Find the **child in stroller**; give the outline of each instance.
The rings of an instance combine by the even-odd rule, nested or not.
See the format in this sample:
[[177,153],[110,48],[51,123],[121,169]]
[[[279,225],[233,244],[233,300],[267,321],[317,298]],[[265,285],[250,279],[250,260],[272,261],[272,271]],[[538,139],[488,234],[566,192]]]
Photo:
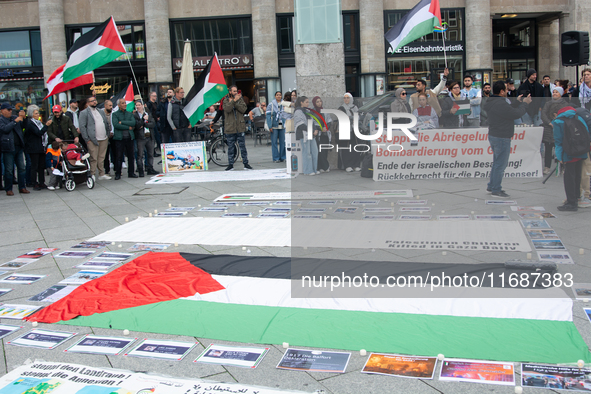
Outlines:
[[61,146],[61,150],[63,174],[63,178],[66,190],[73,191],[77,184],[86,183],[89,189],[94,188],[94,179],[90,173],[90,166],[87,159],[91,156],[80,146],[73,143],[63,142]]

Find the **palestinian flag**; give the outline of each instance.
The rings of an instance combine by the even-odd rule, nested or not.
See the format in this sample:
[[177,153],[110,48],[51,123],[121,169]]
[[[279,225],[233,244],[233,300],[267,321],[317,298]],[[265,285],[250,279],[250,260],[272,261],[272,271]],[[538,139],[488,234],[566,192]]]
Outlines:
[[415,40],[433,32],[434,28],[442,24],[440,11],[439,0],[422,0],[394,25],[384,36],[390,44],[394,52],[405,45]]
[[130,81],[127,87],[117,94],[118,95],[113,96],[111,100],[113,104],[113,112],[119,111],[118,104],[119,99],[125,99],[127,105],[126,110],[131,113],[135,108],[133,85],[132,81]]
[[111,17],[105,22],[78,38],[67,53],[68,59],[64,70],[63,81],[68,82],[100,67],[114,60],[127,52],[118,32],[114,19]]
[[[374,351],[429,356],[442,353],[449,357],[509,361],[559,363],[572,363],[580,359],[590,363],[591,354],[572,321],[572,300],[568,298],[541,298],[517,296],[513,298],[438,298],[389,299],[385,298],[291,298],[291,258],[255,257],[149,252],[102,277],[80,286],[67,296],[26,319],[30,321],[190,336],[247,343],[276,344],[287,342],[294,346]],[[321,265],[323,261],[335,264],[335,260],[319,260]],[[537,290],[521,289],[525,292]]]
[[92,71],[89,72],[77,78],[70,81],[71,82],[64,83],[63,78],[63,70],[66,65],[64,64],[56,69],[51,75],[47,81],[46,84],[49,92],[45,99],[53,95],[58,94],[82,85],[89,84],[93,84],[93,75]]
[[183,110],[189,120],[191,125],[195,125],[199,120],[203,119],[206,109],[217,102],[225,96],[228,92],[224,76],[218,61],[217,54],[214,55],[207,66],[202,72],[197,80],[186,96],[185,100],[186,104]]
[[470,102],[469,98],[465,100],[460,100],[454,101],[454,104],[452,108],[456,108],[457,110],[458,111],[454,114],[457,115],[467,115],[471,113]]

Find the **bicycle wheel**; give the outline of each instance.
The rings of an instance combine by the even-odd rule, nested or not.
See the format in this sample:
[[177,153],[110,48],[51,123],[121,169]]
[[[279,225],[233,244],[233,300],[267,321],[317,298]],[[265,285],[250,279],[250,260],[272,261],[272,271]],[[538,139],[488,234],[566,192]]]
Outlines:
[[224,140],[220,137],[215,139],[212,143],[210,147],[209,154],[213,162],[217,165],[222,166],[226,166],[229,164],[228,157],[228,147]]

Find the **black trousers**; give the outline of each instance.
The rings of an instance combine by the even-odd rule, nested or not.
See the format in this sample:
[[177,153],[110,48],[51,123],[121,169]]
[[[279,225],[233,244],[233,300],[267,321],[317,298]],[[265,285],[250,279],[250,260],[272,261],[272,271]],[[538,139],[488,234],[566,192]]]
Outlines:
[[565,168],[563,177],[564,183],[564,187],[567,199],[567,204],[570,205],[577,206],[580,193],[581,170],[583,161],[581,160],[574,162],[569,162],[564,164]]
[[116,163],[115,154],[114,143],[113,138],[109,138],[109,142],[105,156],[104,164],[105,174],[109,174],[110,172],[110,165],[112,161],[113,165]]
[[45,168],[45,154],[41,153],[30,153],[29,155],[31,159],[31,179],[33,184],[38,185],[45,185],[45,176],[44,172]]
[[115,148],[115,155],[116,159],[115,164],[115,174],[121,176],[122,164],[126,156],[128,160],[127,168],[128,172],[128,176],[134,174],[134,164],[135,160],[134,153],[134,147],[133,140],[130,138],[126,139],[118,140],[113,140]]

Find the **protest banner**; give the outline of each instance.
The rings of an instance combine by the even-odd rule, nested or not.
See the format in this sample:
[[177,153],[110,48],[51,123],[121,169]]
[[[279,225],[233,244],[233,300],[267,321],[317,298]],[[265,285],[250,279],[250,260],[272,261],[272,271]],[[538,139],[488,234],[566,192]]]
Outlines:
[[[468,128],[466,129],[443,129],[423,130],[417,133],[418,143],[411,145],[407,137],[402,135],[393,135],[391,140],[384,136],[375,140],[372,145],[373,161],[373,181],[384,181],[422,179],[485,178],[489,178],[493,160],[492,150],[488,143],[488,128]],[[540,145],[543,132],[542,127],[516,127],[514,136],[511,143],[511,151],[508,165],[505,171],[505,177],[516,177],[525,178],[542,176],[542,164],[540,158]]]

